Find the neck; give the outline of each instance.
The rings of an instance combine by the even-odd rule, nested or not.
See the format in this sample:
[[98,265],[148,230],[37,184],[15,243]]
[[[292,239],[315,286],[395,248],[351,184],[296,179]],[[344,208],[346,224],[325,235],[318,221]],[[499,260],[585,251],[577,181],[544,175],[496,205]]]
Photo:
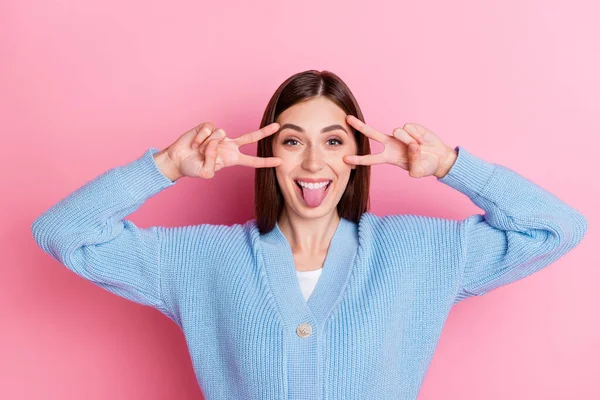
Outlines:
[[326,253],[332,238],[340,222],[340,218],[336,209],[331,213],[321,217],[308,219],[292,213],[289,213],[284,209],[278,221],[280,229],[290,244],[293,253],[304,253],[313,254]]

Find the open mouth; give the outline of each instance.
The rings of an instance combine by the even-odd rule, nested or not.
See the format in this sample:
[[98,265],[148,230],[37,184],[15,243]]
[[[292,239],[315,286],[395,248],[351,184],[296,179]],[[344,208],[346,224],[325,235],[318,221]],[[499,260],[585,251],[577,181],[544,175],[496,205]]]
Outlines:
[[312,189],[308,187],[300,185],[300,184],[296,179],[295,182],[299,196],[304,200],[304,203],[311,207],[318,207],[323,201],[327,195],[332,182],[331,180],[325,185],[313,185]]
[[[294,180],[294,181],[299,188],[302,189],[302,187],[299,182],[298,180]],[[324,186],[328,187],[330,185],[332,181],[331,180]]]

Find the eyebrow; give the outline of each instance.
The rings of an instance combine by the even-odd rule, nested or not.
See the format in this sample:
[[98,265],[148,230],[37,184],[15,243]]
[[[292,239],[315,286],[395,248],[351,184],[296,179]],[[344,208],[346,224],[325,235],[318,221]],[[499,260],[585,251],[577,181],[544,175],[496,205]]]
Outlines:
[[[324,128],[321,131],[321,133],[325,133],[336,130],[340,129],[343,130],[348,136],[348,133],[346,129],[342,126],[338,124],[334,124]],[[281,126],[279,131],[278,133],[287,128],[289,128],[298,131],[298,132],[305,133],[304,129],[299,126],[290,123],[286,123]]]

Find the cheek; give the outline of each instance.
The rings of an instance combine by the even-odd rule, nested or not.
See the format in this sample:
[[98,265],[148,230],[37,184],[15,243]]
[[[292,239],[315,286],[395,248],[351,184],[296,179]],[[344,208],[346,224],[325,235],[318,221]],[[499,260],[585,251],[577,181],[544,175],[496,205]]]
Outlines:
[[275,169],[275,173],[279,181],[283,181],[287,179],[289,179],[290,176],[293,172],[295,168],[294,164],[288,160],[282,157],[282,161],[278,166],[274,167]]
[[334,166],[335,170],[339,172],[341,174],[348,174],[351,169],[351,165],[347,163],[343,160],[343,156],[347,155],[345,154],[338,154],[334,160],[332,160],[331,165]]
[[292,170],[302,163],[302,155],[298,152],[292,152],[283,150],[283,151],[274,152],[273,155],[280,158],[282,160],[279,166],[275,167],[282,170]]
[[276,165],[275,170],[279,173],[284,174],[290,172],[295,168],[296,164],[296,163],[293,159],[288,156],[276,155],[273,156],[278,157],[281,159],[281,163],[277,166]]

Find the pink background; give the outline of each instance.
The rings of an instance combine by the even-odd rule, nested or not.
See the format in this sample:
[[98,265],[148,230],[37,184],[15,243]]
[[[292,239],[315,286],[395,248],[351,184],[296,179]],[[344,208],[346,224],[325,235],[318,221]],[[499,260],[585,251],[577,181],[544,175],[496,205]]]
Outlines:
[[[386,133],[408,122],[419,122],[435,131],[448,145],[461,145],[480,157],[509,167],[551,191],[587,216],[591,227],[583,244],[543,271],[478,298],[465,300],[453,308],[418,399],[599,399],[598,362],[600,354],[599,269],[597,220],[600,81],[598,6],[596,2],[548,1],[329,1],[193,2],[167,1],[20,1],[0,2],[0,93],[3,184],[1,242],[3,258],[0,269],[0,399],[201,399],[182,331],[160,312],[117,297],[76,276],[37,248],[30,231],[31,222],[49,207],[101,172],[139,157],[149,146],[164,148],[186,130],[208,119],[234,137],[257,128],[266,103],[279,84],[292,74],[308,69],[328,69],[342,76],[361,103],[367,123]],[[142,226],[245,222],[252,217],[253,169],[235,167],[220,171],[213,180],[187,179],[154,197],[129,218]],[[410,213],[458,219],[481,211],[466,196],[430,178],[414,179],[397,166],[373,166],[372,210],[375,214]],[[255,144],[242,148],[248,154],[255,154]],[[373,153],[383,149],[372,141]]]

